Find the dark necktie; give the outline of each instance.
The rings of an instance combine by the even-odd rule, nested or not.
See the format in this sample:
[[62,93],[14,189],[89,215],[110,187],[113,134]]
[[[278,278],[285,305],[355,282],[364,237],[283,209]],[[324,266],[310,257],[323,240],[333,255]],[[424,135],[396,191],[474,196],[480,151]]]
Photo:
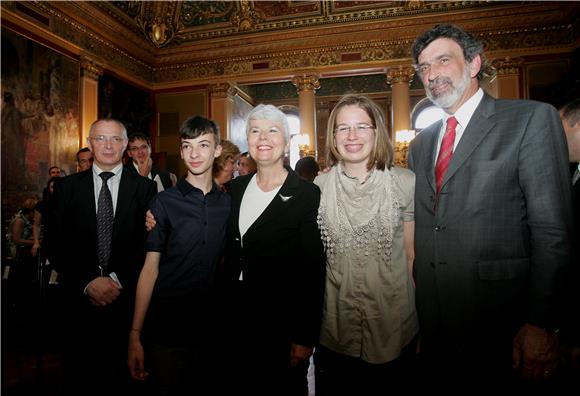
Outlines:
[[98,199],[97,222],[98,240],[98,258],[99,266],[102,272],[106,270],[109,261],[111,245],[112,233],[114,216],[113,211],[113,206],[111,193],[107,185],[107,180],[115,174],[111,172],[101,172],[99,175],[103,181],[100,193]]
[[458,123],[455,117],[450,117],[447,121],[447,125],[440,149],[435,168],[436,183],[437,195],[441,188],[443,179],[448,167],[453,154],[453,149],[456,133],[456,127]]

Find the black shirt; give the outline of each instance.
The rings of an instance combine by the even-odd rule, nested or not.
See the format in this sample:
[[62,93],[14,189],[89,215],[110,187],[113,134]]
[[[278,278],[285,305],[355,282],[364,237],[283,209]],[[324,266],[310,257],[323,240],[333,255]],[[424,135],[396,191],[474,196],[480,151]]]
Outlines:
[[145,331],[158,342],[173,343],[190,338],[194,329],[200,329],[196,324],[203,323],[214,310],[215,291],[214,284],[216,266],[223,252],[226,225],[230,210],[230,196],[220,191],[215,184],[207,195],[181,177],[176,186],[158,194],[151,202],[150,206],[157,224],[149,235],[146,247],[147,251],[161,252],[158,277],[154,289],[151,303],[147,313]]

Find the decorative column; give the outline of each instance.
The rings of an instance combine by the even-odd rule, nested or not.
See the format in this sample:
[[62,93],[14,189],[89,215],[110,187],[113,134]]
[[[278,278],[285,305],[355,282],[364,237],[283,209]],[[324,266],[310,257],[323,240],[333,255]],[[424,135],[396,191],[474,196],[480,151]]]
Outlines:
[[297,75],[292,79],[292,83],[297,89],[299,97],[300,133],[309,135],[309,149],[307,155],[317,156],[316,110],[315,91],[321,87],[317,75]]
[[497,71],[495,78],[488,86],[490,90],[485,89],[491,95],[497,98],[508,99],[519,99],[523,98],[521,86],[521,67],[524,62],[524,58],[512,58],[508,56],[502,59],[497,59],[492,62],[492,65]]
[[327,132],[328,121],[330,117],[330,113],[331,109],[328,101],[319,101],[316,106],[317,130],[322,132],[317,133],[317,147],[321,147],[321,151],[317,153],[317,161],[322,167],[326,165],[326,154],[325,150],[326,146]]
[[103,69],[102,65],[89,57],[83,56],[81,60],[81,114],[82,124],[80,140],[80,147],[87,146],[86,142],[89,134],[90,125],[98,119],[98,79],[103,73]]
[[217,123],[220,129],[220,134],[222,139],[230,139],[230,122],[234,104],[233,99],[237,92],[237,88],[235,85],[228,82],[223,82],[210,86],[210,94],[211,104],[209,117]]
[[411,130],[411,121],[410,96],[409,87],[415,74],[413,67],[400,65],[400,66],[387,69],[387,82],[392,88],[392,126],[393,131],[391,131],[395,155],[394,161],[396,165],[406,167],[409,144],[410,140],[414,137],[414,131]]
[[407,130],[411,129],[410,100],[409,86],[412,81],[416,71],[410,66],[401,66],[390,68],[387,71],[387,82],[392,88],[392,123],[393,127],[392,136],[394,139],[396,136],[396,131]]

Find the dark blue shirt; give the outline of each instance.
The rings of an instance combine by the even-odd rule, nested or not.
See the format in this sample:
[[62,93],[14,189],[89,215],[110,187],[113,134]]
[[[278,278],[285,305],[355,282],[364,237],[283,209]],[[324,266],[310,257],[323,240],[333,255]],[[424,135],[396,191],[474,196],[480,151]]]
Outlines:
[[230,196],[217,188],[214,183],[211,191],[206,195],[183,178],[175,186],[158,194],[151,202],[150,206],[156,221],[156,226],[149,235],[146,247],[147,251],[161,252],[158,277],[154,289],[151,303],[146,316],[146,332],[155,339],[180,338],[181,332],[185,337],[195,322],[209,319],[205,317],[213,310],[214,292],[214,282],[216,266],[222,255],[224,246],[226,224],[230,211]]

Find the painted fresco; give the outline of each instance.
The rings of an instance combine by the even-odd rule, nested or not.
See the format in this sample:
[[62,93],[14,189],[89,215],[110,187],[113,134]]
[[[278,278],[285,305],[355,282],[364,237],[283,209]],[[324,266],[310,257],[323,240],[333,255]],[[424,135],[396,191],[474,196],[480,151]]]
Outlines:
[[18,205],[23,196],[40,195],[48,180],[48,169],[52,166],[59,166],[67,175],[76,172],[76,153],[79,148],[80,133],[79,128],[79,75],[80,67],[77,61],[8,30],[2,28],[1,49],[2,60],[1,69],[1,90],[2,106],[1,129],[1,159],[2,171],[1,182],[3,209]]

